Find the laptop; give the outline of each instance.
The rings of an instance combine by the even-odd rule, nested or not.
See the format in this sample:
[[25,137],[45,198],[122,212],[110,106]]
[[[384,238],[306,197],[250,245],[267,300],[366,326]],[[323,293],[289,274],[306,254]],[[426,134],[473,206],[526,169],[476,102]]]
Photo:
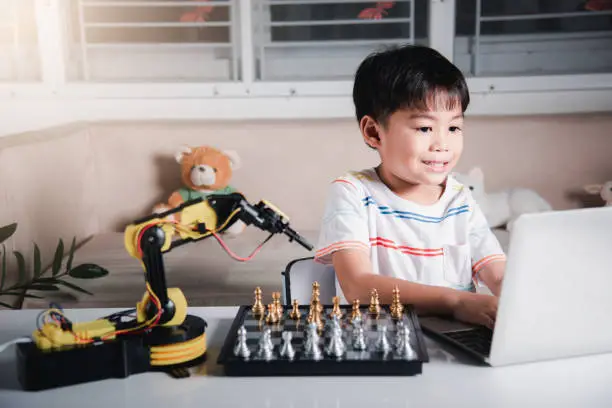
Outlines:
[[525,214],[517,219],[510,235],[505,276],[499,300],[496,322],[494,330],[437,317],[421,317],[419,320],[424,333],[445,343],[456,347],[487,365],[500,366],[612,352],[612,261],[612,207],[593,208]]

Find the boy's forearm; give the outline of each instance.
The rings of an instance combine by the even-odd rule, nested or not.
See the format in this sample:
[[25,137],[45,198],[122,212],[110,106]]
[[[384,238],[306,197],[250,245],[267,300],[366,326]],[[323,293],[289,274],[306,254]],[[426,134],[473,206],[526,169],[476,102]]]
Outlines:
[[462,292],[449,288],[420,284],[397,278],[373,274],[369,254],[358,250],[342,250],[333,254],[333,263],[340,286],[347,301],[351,302],[355,299],[359,299],[361,304],[366,305],[370,302],[372,289],[376,289],[379,295],[379,302],[391,305],[393,289],[397,286],[400,292],[400,298],[403,304],[412,304],[418,313],[437,314],[443,314],[452,315],[460,300]]
[[478,272],[478,276],[480,279],[489,289],[495,296],[499,297],[505,271],[506,261],[497,261],[499,262],[494,262],[487,265]]
[[379,295],[379,301],[384,304],[392,304],[392,291],[397,286],[399,290],[402,303],[409,303],[413,305],[418,313],[446,314],[451,315],[459,299],[459,292],[453,289],[415,283],[400,279],[390,277],[371,274],[360,275],[359,283],[353,285],[349,284],[347,288],[348,292],[343,289],[345,296],[349,302],[355,299],[359,299],[361,304],[365,305],[369,304],[371,297],[371,289],[376,288]]

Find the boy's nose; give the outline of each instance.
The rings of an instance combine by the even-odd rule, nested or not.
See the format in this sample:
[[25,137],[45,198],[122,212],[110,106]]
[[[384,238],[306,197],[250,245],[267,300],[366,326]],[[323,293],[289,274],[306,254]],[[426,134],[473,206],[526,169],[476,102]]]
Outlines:
[[432,145],[432,151],[438,152],[447,151],[448,151],[448,146],[445,144],[439,143],[435,143],[437,144]]

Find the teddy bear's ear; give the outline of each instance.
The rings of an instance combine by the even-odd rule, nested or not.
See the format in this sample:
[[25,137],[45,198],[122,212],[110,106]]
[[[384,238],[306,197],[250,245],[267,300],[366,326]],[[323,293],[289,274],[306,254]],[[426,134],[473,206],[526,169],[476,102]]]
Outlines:
[[481,168],[479,167],[475,167],[471,169],[468,174],[470,178],[472,178],[482,182],[484,179],[484,174]]
[[231,167],[232,167],[232,170],[236,170],[240,168],[241,166],[241,160],[237,152],[233,150],[224,150],[223,153],[229,158]]
[[182,146],[175,154],[175,158],[178,163],[180,164],[182,161],[184,156],[192,153],[192,151],[191,147],[187,146]]

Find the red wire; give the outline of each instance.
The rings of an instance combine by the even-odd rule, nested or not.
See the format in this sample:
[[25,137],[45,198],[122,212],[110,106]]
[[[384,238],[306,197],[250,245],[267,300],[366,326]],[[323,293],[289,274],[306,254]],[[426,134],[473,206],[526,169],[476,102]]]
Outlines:
[[220,236],[214,231],[210,231],[213,235],[219,242],[225,251],[234,259],[241,262],[251,261],[258,252],[259,252],[267,240],[263,242],[257,247],[255,249],[248,257],[241,257],[232,252]]

